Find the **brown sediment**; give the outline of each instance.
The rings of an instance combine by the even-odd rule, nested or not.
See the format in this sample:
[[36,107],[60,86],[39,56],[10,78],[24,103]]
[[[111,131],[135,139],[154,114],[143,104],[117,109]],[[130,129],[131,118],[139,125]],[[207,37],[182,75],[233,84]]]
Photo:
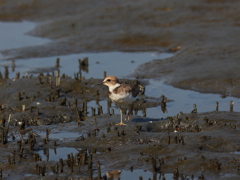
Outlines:
[[[175,176],[188,175],[198,176],[202,173],[204,177],[213,179],[215,173],[228,174],[235,177],[238,162],[237,153],[239,149],[238,135],[239,131],[238,112],[234,112],[233,103],[230,103],[229,112],[216,111],[201,113],[179,114],[174,117],[169,117],[165,120],[157,120],[140,117],[136,115],[132,116],[127,126],[115,126],[119,121],[119,116],[112,113],[102,113],[102,106],[100,114],[87,113],[86,105],[87,101],[107,99],[107,88],[100,86],[94,86],[103,80],[82,80],[67,78],[63,78],[60,86],[56,87],[54,81],[51,88],[46,80],[41,84],[37,83],[39,77],[17,79],[16,81],[6,80],[0,87],[1,92],[6,92],[0,94],[3,107],[1,113],[2,123],[11,112],[11,122],[8,131],[4,122],[2,127],[4,135],[1,141],[1,159],[0,163],[4,179],[7,174],[22,179],[34,179],[43,178],[50,179],[56,177],[81,177],[86,179],[103,175],[108,171],[114,170],[145,169],[152,171],[155,176],[159,173],[171,173]],[[38,152],[44,151],[46,158],[50,158],[49,150],[54,148],[56,152],[63,147],[69,147],[69,157],[65,159],[57,159],[47,162],[42,162]],[[146,107],[160,106],[162,101],[151,102],[152,98],[143,102],[139,101],[134,106],[136,111]],[[75,105],[70,107],[66,104],[60,105],[62,98],[68,96],[68,101]],[[61,132],[67,132],[76,133],[76,137],[61,137]],[[50,92],[55,97],[55,101],[47,101],[47,96]],[[11,134],[17,136],[18,126],[20,139],[6,137]],[[79,153],[71,155],[71,148],[79,149]],[[23,92],[24,87],[24,94],[19,102],[17,92]],[[50,137],[58,130],[59,139]],[[21,107],[22,103],[26,106],[24,112]],[[36,97],[34,99],[28,98],[31,94]],[[58,88],[59,95],[53,93]],[[98,97],[93,95],[98,89]],[[100,172],[99,162],[103,165]],[[135,80],[127,82],[134,84]],[[92,170],[98,168],[98,173]]]
[[[8,80],[7,68],[0,85],[1,112],[0,118],[6,118],[12,113],[13,123],[24,122],[36,132],[44,131],[48,128],[76,132],[89,132],[76,138],[64,141],[58,140],[51,140],[51,131],[48,138],[37,137],[35,142],[34,138],[29,138],[29,145],[24,137],[18,141],[4,142],[6,128],[2,128],[1,163],[1,177],[6,178],[17,177],[24,179],[38,179],[50,171],[55,174],[43,177],[47,179],[79,176],[86,177],[97,176],[86,169],[88,161],[90,169],[99,168],[90,166],[91,162],[104,164],[100,172],[135,168],[159,170],[159,165],[162,173],[173,173],[175,177],[184,174],[196,177],[213,179],[226,178],[239,178],[239,160],[238,156],[239,146],[238,134],[240,125],[238,121],[239,113],[234,111],[233,105],[229,105],[231,112],[214,111],[212,112],[185,114],[174,117],[169,117],[167,121],[151,122],[130,121],[127,127],[113,127],[119,120],[119,116],[110,112],[103,114],[100,106],[97,113],[92,113],[93,117],[85,118],[86,108],[84,104],[87,100],[106,99],[106,89],[90,86],[95,84],[97,80],[80,81],[81,77],[76,76],[75,80],[66,78],[61,79],[60,89],[54,86],[55,78],[48,78],[18,79],[14,82]],[[6,50],[1,53],[9,59],[40,57],[86,52],[113,51],[146,51],[153,50],[163,52],[167,51],[176,53],[173,57],[162,60],[155,60],[140,66],[133,75],[142,78],[153,78],[162,80],[171,85],[185,89],[193,89],[203,92],[221,93],[224,97],[230,95],[239,97],[239,45],[239,1],[212,0],[184,1],[175,0],[171,1],[164,0],[160,2],[143,0],[119,1],[108,0],[104,1],[93,0],[87,1],[41,1],[27,0],[23,2],[16,0],[6,1],[0,0],[0,21],[15,21],[26,20],[40,22],[29,34],[52,39],[50,43],[44,45],[24,48]],[[68,159],[60,160],[60,174],[56,175],[58,167],[54,162],[49,162],[45,165],[36,154],[32,157],[32,152],[49,148],[73,147],[91,150],[96,149],[99,154],[87,155],[85,150],[80,151],[81,160],[78,165],[71,154]],[[17,126],[10,125],[10,131],[16,131]],[[160,105],[160,100],[159,104],[149,103],[148,107]],[[22,111],[22,105],[25,105],[25,111]],[[23,176],[30,173],[30,177]],[[17,161],[15,156],[20,156]]]

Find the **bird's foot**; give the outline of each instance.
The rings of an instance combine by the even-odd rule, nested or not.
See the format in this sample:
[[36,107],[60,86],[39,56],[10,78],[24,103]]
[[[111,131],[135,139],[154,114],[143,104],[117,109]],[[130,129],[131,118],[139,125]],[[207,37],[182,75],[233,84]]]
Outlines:
[[126,124],[121,122],[117,124],[116,125],[116,126],[123,125],[128,125]]

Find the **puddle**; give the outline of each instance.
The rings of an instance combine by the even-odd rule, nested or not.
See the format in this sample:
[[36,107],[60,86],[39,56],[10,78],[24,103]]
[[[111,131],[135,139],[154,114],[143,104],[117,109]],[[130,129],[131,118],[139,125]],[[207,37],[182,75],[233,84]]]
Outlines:
[[51,149],[47,149],[38,151],[38,155],[39,154],[41,158],[42,156],[42,161],[58,161],[61,157],[64,160],[68,158],[68,154],[69,154],[73,153],[74,157],[76,153],[79,153],[80,147],[79,149],[75,148],[61,147],[57,147],[59,148]]
[[[169,173],[163,174],[158,173],[154,176],[153,172],[148,171],[140,169],[135,169],[137,170],[129,171],[123,170],[122,172],[116,171],[111,171],[110,173],[106,173],[110,175],[110,174],[113,176],[111,176],[114,180],[123,179],[139,180],[140,179],[139,177],[141,176],[143,180],[146,179],[162,179],[164,176],[166,180],[173,180],[173,174]],[[184,179],[187,179],[196,180],[198,179],[193,177],[183,175]],[[180,177],[179,178],[180,180]]]
[[[54,149],[48,149],[48,148],[38,151],[36,151],[40,156],[42,159],[42,161],[59,161],[59,159],[67,160],[66,159],[68,158],[68,154],[71,154],[72,153],[75,158],[75,155],[80,152],[79,151],[83,149],[79,148],[75,148],[65,147],[57,147]],[[100,152],[96,152],[96,154],[101,154]]]
[[[147,96],[156,97],[158,97],[163,94],[164,95],[169,98],[174,100],[174,102],[171,102],[167,103],[167,111],[166,116],[172,116],[177,114],[181,111],[184,113],[190,113],[193,109],[193,104],[196,104],[198,112],[202,112],[215,111],[216,109],[216,103],[218,100],[219,104],[219,111],[229,111],[230,109],[230,101],[234,101],[234,106],[233,110],[239,112],[240,108],[237,109],[236,107],[240,107],[240,99],[232,97],[230,97],[222,98],[219,94],[201,93],[194,91],[188,90],[184,90],[167,85],[158,81],[152,80],[150,80],[150,84],[146,88],[146,92],[145,92]],[[156,111],[155,108],[149,108],[151,109],[147,109],[147,115],[154,114],[156,114],[154,116],[160,115],[158,114],[160,113]]]
[[[10,61],[0,61],[0,70],[3,74],[4,70],[4,66],[9,66],[9,77],[14,79],[16,72],[20,72],[20,76],[24,76],[27,71],[29,75],[30,74],[37,75],[41,72],[46,73],[51,73],[59,69],[61,74],[63,73],[69,76],[74,77],[74,73],[80,73],[80,71],[85,78],[98,78],[100,79],[104,77],[102,72],[106,71],[108,75],[114,75],[120,77],[120,78],[132,73],[137,66],[146,62],[148,62],[154,59],[162,59],[167,58],[173,56],[173,54],[167,53],[145,52],[106,52],[102,53],[84,53],[67,55],[48,57],[40,58],[20,59],[15,61],[14,64]],[[78,59],[82,59],[88,56],[89,62],[89,68],[83,72],[79,67]],[[60,68],[55,67],[57,58],[60,58]],[[14,65],[15,68],[11,67]]]
[[0,44],[0,51],[2,50],[13,49],[23,47],[33,46],[45,44],[51,41],[48,39],[41,38],[27,35],[26,33],[35,28],[36,24],[36,23],[31,22],[27,21],[23,21],[21,22],[0,22],[0,35],[1,39]]

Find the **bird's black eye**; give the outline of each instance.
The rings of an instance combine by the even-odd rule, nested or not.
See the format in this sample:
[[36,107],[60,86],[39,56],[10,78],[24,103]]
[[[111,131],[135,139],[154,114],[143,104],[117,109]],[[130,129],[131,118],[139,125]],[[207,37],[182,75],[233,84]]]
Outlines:
[[108,79],[107,81],[110,82],[112,80]]

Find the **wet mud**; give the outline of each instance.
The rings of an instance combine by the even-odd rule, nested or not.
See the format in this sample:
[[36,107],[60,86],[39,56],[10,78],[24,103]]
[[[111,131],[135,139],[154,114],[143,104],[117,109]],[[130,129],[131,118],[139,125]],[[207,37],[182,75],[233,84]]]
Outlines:
[[[2,177],[8,179],[64,179],[68,178],[79,179],[98,179],[99,175],[103,179],[111,179],[111,175],[105,173],[113,170],[126,171],[141,169],[152,172],[152,178],[156,179],[170,173],[176,178],[192,177],[206,179],[219,179],[226,176],[237,177],[239,172],[239,141],[238,136],[240,125],[238,121],[239,113],[231,111],[227,112],[215,111],[203,113],[197,113],[197,108],[190,114],[180,113],[176,116],[165,119],[153,119],[136,115],[138,111],[163,104],[161,99],[144,97],[144,102],[140,99],[134,103],[134,111],[130,121],[126,122],[128,126],[115,126],[120,120],[119,113],[114,114],[111,110],[113,104],[109,103],[107,113],[102,113],[100,105],[98,109],[86,108],[89,101],[96,101],[107,100],[107,88],[97,85],[102,79],[84,79],[65,77],[61,79],[60,85],[56,83],[56,76],[48,75],[38,77],[27,77],[11,80],[2,78],[0,87],[2,100],[1,107],[1,160],[0,165],[2,172]],[[142,83],[136,80],[127,80],[121,79],[121,82],[143,85],[147,82]]]
[[[164,179],[164,174],[172,174],[173,178],[186,179],[190,177],[194,179],[238,179],[240,171],[239,156],[239,113],[232,111],[215,111],[200,113],[195,110],[189,114],[180,113],[166,119],[151,119],[146,117],[138,116],[136,112],[143,111],[148,108],[162,105],[162,99],[146,97],[135,102],[133,115],[127,126],[114,126],[120,119],[120,115],[110,108],[115,105],[109,103],[105,114],[98,104],[99,101],[107,101],[107,88],[97,85],[102,79],[82,79],[76,75],[74,79],[63,75],[60,84],[55,75],[41,75],[37,77],[16,78],[12,80],[6,78],[0,79],[1,141],[0,179],[111,179],[121,177],[122,171],[132,171],[141,169],[152,172],[152,179]],[[14,0],[10,1],[0,0],[0,21],[18,21],[25,20],[39,22],[38,26],[28,34],[53,40],[43,45],[5,50],[1,52],[6,59],[12,60],[36,57],[43,57],[84,52],[123,51],[167,51],[176,52],[173,57],[162,60],[155,60],[140,66],[131,76],[140,78],[140,85],[147,85],[142,79],[154,78],[183,89],[192,89],[204,92],[219,93],[225,96],[239,96],[239,65],[238,61],[239,53],[238,47],[239,39],[239,1],[234,0],[162,1],[96,1],[40,1],[30,0],[22,1]],[[97,109],[92,108],[87,104],[91,101],[96,101]],[[137,80],[127,81],[132,84],[138,84]],[[62,151],[66,152],[61,156]]]

